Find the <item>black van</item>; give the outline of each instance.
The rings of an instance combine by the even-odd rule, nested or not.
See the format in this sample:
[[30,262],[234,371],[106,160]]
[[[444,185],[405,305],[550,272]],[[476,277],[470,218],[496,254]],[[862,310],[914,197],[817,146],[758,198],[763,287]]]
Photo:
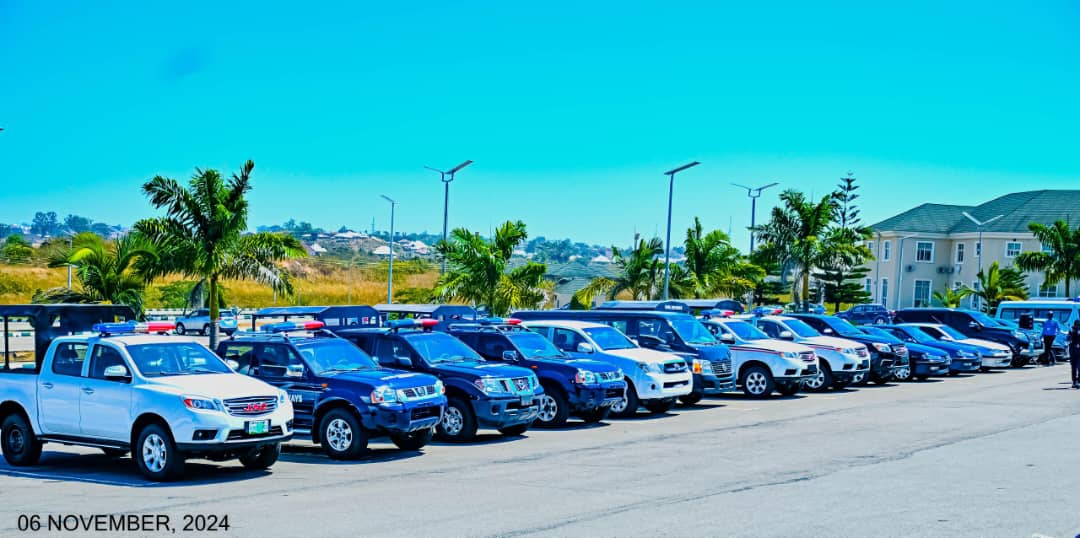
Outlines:
[[895,316],[896,323],[936,323],[946,325],[971,338],[977,338],[1007,345],[1013,352],[1012,367],[1021,367],[1027,364],[1032,358],[1036,358],[1041,351],[1041,342],[1033,341],[1025,333],[1002,325],[986,314],[975,310],[943,308],[907,308],[896,311]]

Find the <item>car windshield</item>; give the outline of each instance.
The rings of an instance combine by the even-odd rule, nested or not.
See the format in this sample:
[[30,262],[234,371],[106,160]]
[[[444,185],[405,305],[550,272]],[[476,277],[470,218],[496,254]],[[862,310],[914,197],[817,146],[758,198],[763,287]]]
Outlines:
[[977,322],[986,327],[1001,327],[994,318],[989,316],[984,313],[975,311],[968,311],[967,313]]
[[530,332],[521,332],[509,335],[512,342],[527,359],[554,358],[565,358],[566,356],[548,340],[539,334]]
[[298,345],[297,348],[311,369],[318,375],[338,371],[373,370],[379,368],[370,356],[355,346],[343,340],[337,339],[326,339]]
[[689,317],[685,319],[672,319],[671,323],[676,332],[685,343],[690,344],[703,344],[708,345],[718,343],[713,334],[698,320]]
[[202,344],[191,342],[171,342],[167,343],[141,344],[127,346],[127,350],[139,372],[146,377],[158,377],[184,375],[232,373],[228,365]]
[[741,340],[757,340],[768,339],[769,336],[749,323],[741,321],[731,321],[721,324],[731,332],[735,333]]
[[610,327],[590,327],[582,330],[603,350],[608,350],[631,349],[637,346],[623,334],[615,329]]
[[459,362],[480,362],[484,361],[477,353],[459,340],[445,333],[433,332],[431,333],[416,333],[403,335],[405,339],[424,360],[431,364],[437,364]]
[[950,327],[946,325],[940,325],[933,327],[944,333],[950,337],[955,340],[965,340],[969,338],[969,337]]
[[827,318],[825,322],[837,335],[858,337],[863,335],[860,330],[848,321],[838,318]]
[[902,343],[902,341],[888,331],[874,327],[863,327],[861,330],[866,334],[886,340],[886,342],[891,344]]
[[784,323],[787,327],[790,330],[800,337],[812,337],[821,336],[821,334],[817,331],[802,321],[795,319],[785,320]]

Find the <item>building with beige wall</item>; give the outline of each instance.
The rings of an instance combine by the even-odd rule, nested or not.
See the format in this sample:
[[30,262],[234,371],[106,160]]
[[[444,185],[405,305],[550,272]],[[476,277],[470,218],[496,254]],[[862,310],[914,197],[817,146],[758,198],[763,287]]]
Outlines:
[[[981,265],[987,267],[996,260],[1003,267],[1012,266],[1016,256],[1023,252],[1040,250],[1042,246],[1027,229],[1030,222],[1050,224],[1059,218],[1080,226],[1080,190],[1043,190],[1008,194],[977,206],[965,206],[926,203],[872,225],[873,239],[867,244],[877,259],[869,263],[865,286],[875,302],[892,309],[931,305],[933,292],[961,286],[977,287],[980,262],[979,227],[964,212],[983,223]],[[1043,273],[1027,273],[1027,281],[1032,297],[1064,297],[1064,283],[1044,287]],[[979,307],[977,298],[967,298],[964,306]],[[1070,286],[1075,295],[1080,290],[1075,281]]]

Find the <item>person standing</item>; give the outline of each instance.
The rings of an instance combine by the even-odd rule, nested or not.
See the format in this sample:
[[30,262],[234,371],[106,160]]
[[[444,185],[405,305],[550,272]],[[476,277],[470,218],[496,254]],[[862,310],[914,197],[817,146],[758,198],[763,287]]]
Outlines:
[[1042,336],[1044,343],[1044,354],[1047,366],[1051,366],[1056,365],[1056,358],[1054,355],[1052,347],[1056,337],[1060,330],[1060,324],[1054,318],[1054,313],[1049,311],[1047,319],[1043,324],[1042,332]]
[[1080,389],[1080,320],[1075,320],[1068,335],[1068,345],[1067,347],[1069,355],[1072,384],[1073,389]]

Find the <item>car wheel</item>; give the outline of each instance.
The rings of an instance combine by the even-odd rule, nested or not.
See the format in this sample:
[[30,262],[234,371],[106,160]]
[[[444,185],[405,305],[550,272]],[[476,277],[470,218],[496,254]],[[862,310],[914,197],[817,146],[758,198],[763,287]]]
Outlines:
[[777,384],[777,391],[783,396],[792,396],[800,392],[802,385],[800,382],[793,382],[789,383]]
[[687,405],[695,405],[703,399],[704,395],[704,391],[696,391],[679,397],[678,400]]
[[320,423],[320,439],[323,449],[331,459],[342,460],[348,460],[357,458],[367,449],[368,435],[355,413],[346,409],[338,408],[330,411],[323,417]]
[[831,371],[826,363],[821,363],[817,376],[806,381],[805,385],[808,390],[815,391],[823,391],[828,389],[832,385],[833,381]]
[[901,381],[910,381],[912,378],[912,370],[910,365],[908,366],[899,368],[894,374],[894,379]]
[[569,417],[569,404],[567,398],[559,387],[551,386],[544,386],[544,394],[538,398],[539,410],[535,424],[537,427],[552,428],[557,428],[565,425]]
[[208,323],[207,325],[203,325],[203,326],[199,332],[199,335],[204,336],[208,335],[210,331],[209,328]]
[[585,423],[597,423],[606,419],[611,411],[611,407],[602,407],[580,412],[578,415]]
[[881,385],[887,384],[893,377],[892,373],[884,376],[876,375],[873,376],[873,380],[876,384]]
[[468,402],[459,398],[453,397],[448,399],[448,404],[442,420],[437,427],[436,434],[442,439],[455,442],[463,442],[472,440],[476,436],[477,427],[476,420],[471,407]]
[[178,323],[175,328],[175,333],[178,335],[183,335],[186,333],[186,329],[183,323]]
[[746,395],[755,398],[765,398],[770,396],[775,388],[775,383],[771,374],[766,368],[759,366],[753,366],[743,371],[740,382]]
[[246,468],[250,470],[264,470],[269,468],[275,464],[281,452],[280,444],[276,444],[266,445],[250,450],[239,457],[240,463]]
[[391,435],[391,440],[399,449],[407,451],[418,451],[429,443],[434,434],[434,428],[426,428],[424,429],[406,433],[402,432]]
[[147,478],[154,481],[170,481],[179,478],[183,473],[185,463],[183,455],[178,451],[172,436],[166,428],[158,424],[149,424],[141,430],[137,439],[133,458],[139,471]]
[[671,410],[675,403],[675,399],[669,399],[651,400],[645,404],[646,409],[652,414],[662,414]]
[[128,450],[112,448],[102,448],[102,451],[106,457],[113,458],[118,458],[122,457],[128,453]]
[[885,318],[881,317],[879,317],[874,319],[873,324],[876,325],[884,325],[886,322]]
[[635,386],[628,380],[623,399],[614,403],[611,407],[611,413],[618,417],[631,417],[635,415],[640,405],[640,401],[637,396]]
[[41,454],[42,444],[34,434],[28,421],[22,416],[18,414],[12,414],[5,419],[0,430],[0,448],[6,461],[13,466],[29,466],[37,463]]
[[500,428],[498,431],[504,436],[510,437],[513,436],[519,436],[525,433],[531,425],[527,423],[503,428]]

